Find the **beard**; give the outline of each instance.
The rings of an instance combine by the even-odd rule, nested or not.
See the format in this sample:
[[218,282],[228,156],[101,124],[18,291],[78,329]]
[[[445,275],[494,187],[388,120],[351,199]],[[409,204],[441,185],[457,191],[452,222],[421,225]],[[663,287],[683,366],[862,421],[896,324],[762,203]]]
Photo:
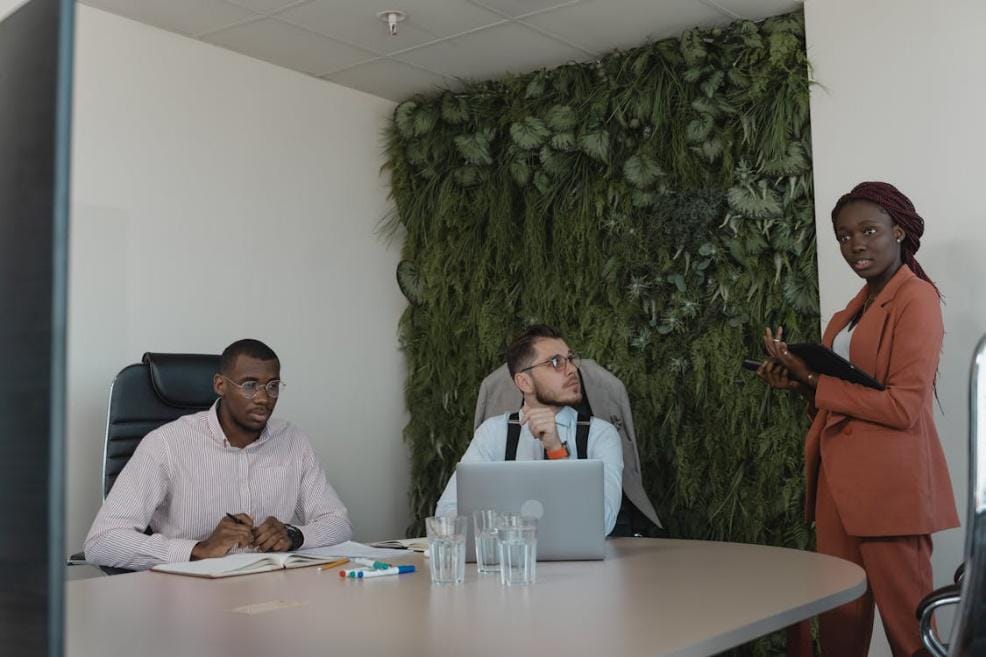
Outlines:
[[534,385],[534,392],[536,400],[543,405],[560,407],[563,406],[573,406],[582,400],[582,396],[581,385],[577,391],[570,392],[563,390],[561,394],[553,395],[542,390],[535,380]]

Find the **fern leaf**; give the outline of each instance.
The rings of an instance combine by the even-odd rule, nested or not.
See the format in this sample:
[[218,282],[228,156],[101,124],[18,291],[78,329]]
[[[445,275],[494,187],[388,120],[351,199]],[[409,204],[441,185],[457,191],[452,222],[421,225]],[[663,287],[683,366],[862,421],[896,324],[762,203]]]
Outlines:
[[443,95],[441,107],[441,115],[443,120],[449,124],[456,125],[463,123],[468,119],[469,115],[467,102],[464,96],[451,93],[447,93]]

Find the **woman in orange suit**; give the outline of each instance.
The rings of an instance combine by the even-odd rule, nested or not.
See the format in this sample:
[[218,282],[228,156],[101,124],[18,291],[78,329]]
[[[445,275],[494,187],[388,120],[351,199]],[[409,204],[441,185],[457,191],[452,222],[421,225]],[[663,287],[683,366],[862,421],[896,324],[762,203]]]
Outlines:
[[757,374],[774,388],[794,390],[806,396],[813,421],[805,439],[806,488],[805,503],[806,521],[815,521],[818,552],[850,560],[865,569],[870,587],[863,597],[820,616],[821,648],[825,657],[866,657],[872,632],[874,601],[879,609],[894,657],[911,657],[921,649],[915,610],[921,598],[932,590],[932,533],[959,525],[950,478],[933,419],[936,375],[943,335],[939,291],[914,258],[925,226],[910,200],[890,184],[864,181],[839,199],[832,212],[835,234],[845,261],[866,283],[845,309],[831,317],[822,342],[885,385],[882,392],[811,371],[803,360],[788,352],[781,329],[765,331],[764,341],[769,357]]

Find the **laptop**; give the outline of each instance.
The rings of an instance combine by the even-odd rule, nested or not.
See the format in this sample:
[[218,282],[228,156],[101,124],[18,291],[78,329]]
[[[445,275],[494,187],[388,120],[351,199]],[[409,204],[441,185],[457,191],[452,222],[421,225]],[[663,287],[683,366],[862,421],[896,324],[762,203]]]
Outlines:
[[466,553],[467,561],[475,562],[474,531],[471,517],[473,511],[488,509],[504,512],[516,512],[538,518],[537,537],[537,561],[570,560],[603,560],[605,547],[603,464],[600,460],[576,460],[554,461],[533,460],[458,464],[456,471],[457,487],[457,514],[470,517]]

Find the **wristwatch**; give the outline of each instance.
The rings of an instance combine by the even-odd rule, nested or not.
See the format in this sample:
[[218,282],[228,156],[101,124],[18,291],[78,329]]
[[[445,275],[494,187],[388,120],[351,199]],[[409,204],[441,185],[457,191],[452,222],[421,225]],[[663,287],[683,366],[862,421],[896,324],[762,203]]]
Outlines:
[[289,549],[292,551],[299,549],[304,543],[304,536],[301,530],[294,526],[286,523],[284,526],[289,538],[291,541],[291,545]]

